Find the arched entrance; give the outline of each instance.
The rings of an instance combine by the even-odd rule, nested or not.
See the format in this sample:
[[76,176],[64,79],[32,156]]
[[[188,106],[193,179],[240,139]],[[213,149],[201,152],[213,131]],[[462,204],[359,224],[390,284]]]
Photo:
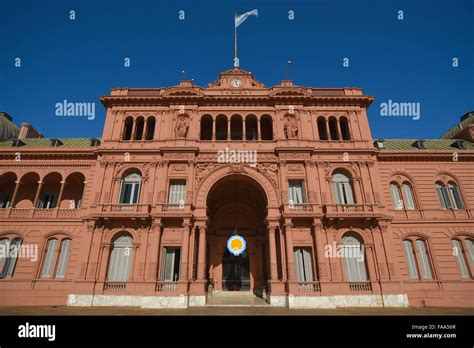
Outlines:
[[[210,189],[206,200],[208,221],[207,228],[208,254],[207,267],[209,278],[213,280],[215,291],[252,291],[257,294],[261,293],[262,287],[265,287],[269,272],[267,242],[267,228],[265,221],[267,214],[267,197],[264,190],[258,182],[248,176],[239,174],[232,174],[218,180]],[[246,250],[238,256],[232,255],[226,248],[227,240],[236,233],[244,238],[246,243]]]
[[229,291],[250,291],[250,277],[249,256],[247,251],[245,251],[239,255],[233,255],[226,249],[223,256],[222,261],[222,290]]

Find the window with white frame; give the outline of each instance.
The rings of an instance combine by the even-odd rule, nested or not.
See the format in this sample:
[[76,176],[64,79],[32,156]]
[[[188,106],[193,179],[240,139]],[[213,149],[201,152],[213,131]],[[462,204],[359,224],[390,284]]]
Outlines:
[[461,278],[466,279],[470,279],[471,277],[469,269],[465,251],[462,245],[461,241],[457,240],[458,239],[453,239],[452,241],[453,251],[453,255],[455,256],[459,269],[461,277]]
[[414,251],[412,242],[409,240],[404,240],[403,243],[406,260],[407,261],[409,277],[412,279],[419,279],[419,274]]
[[299,282],[313,282],[313,268],[312,263],[311,248],[294,248],[294,258],[296,275]]
[[427,244],[425,240],[418,238],[419,239],[408,238],[403,241],[403,245],[407,264],[408,268],[408,272],[410,279],[420,279],[420,277],[423,279],[433,279],[432,266],[429,255],[428,250]]
[[289,180],[288,182],[289,188],[289,192],[288,196],[289,202],[288,202],[290,205],[295,204],[299,204],[306,203],[305,190],[304,185],[304,181],[302,180]]
[[367,281],[367,271],[366,267],[364,247],[363,243],[353,236],[351,235],[342,237],[342,241],[343,253],[344,265],[346,280],[350,282]]
[[107,277],[108,281],[121,281],[123,282],[128,281],[131,269],[132,262],[133,258],[133,240],[131,236],[126,235],[122,235],[115,240],[113,244],[113,248],[110,255],[108,273]]
[[0,255],[0,279],[13,277],[14,272],[17,260],[20,246],[21,248],[22,239],[17,237],[10,240],[9,238],[4,238],[0,239],[0,246],[3,250],[2,255]]
[[458,186],[453,182],[449,182],[447,186],[440,182],[436,182],[436,188],[442,209],[464,209],[464,205],[460,191]]
[[391,196],[392,198],[392,203],[395,210],[404,210],[402,209],[411,210],[415,210],[415,203],[414,199],[412,186],[408,182],[404,182],[400,188],[398,184],[393,181],[390,185]]
[[175,204],[184,205],[186,200],[186,180],[171,180],[170,183],[168,202],[170,204]]
[[180,260],[181,248],[177,247],[164,247],[163,250],[160,279],[164,281],[176,281],[179,279],[180,267]]
[[128,204],[137,204],[139,201],[140,195],[141,181],[141,177],[139,173],[133,173],[128,175],[122,179],[121,190],[120,194],[119,203]]
[[354,200],[351,180],[346,174],[340,173],[335,173],[332,177],[333,195],[334,199],[337,204],[354,204]]

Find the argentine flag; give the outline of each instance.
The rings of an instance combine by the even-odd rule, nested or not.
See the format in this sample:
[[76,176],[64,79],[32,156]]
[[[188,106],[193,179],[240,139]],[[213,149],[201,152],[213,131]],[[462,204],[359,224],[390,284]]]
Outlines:
[[235,16],[235,28],[236,28],[246,20],[248,16],[254,16],[258,17],[258,9],[254,9],[254,10],[247,12],[238,16]]

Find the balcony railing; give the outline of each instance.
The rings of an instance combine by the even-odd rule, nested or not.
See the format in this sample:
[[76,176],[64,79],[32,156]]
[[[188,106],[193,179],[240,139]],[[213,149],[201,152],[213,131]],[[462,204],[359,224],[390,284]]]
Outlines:
[[312,203],[296,203],[294,204],[284,204],[283,207],[283,212],[287,215],[304,216],[308,215],[321,214],[321,208],[319,205]]
[[122,203],[115,204],[107,203],[105,204],[99,204],[95,207],[94,214],[95,216],[104,217],[135,217],[146,217],[150,212],[150,204],[120,204]]
[[298,282],[298,291],[301,292],[320,292],[321,290],[320,284],[318,281],[315,281],[311,282]]
[[164,203],[154,206],[151,212],[153,216],[177,216],[185,214],[190,214],[192,209],[192,205],[190,204],[185,204]]
[[380,213],[379,206],[378,204],[326,204],[324,207],[324,213],[329,217],[362,217],[364,216],[369,217],[374,217]]
[[372,291],[372,287],[371,282],[365,281],[361,281],[363,282],[349,282],[349,290],[353,292],[364,291]]
[[0,218],[19,219],[75,219],[79,217],[79,209],[71,209],[51,208],[47,209],[41,208],[2,208],[0,211]]
[[108,281],[104,283],[104,290],[109,291],[125,291],[127,286],[127,282]]
[[158,281],[156,284],[155,292],[175,292],[177,291],[178,283],[179,282],[169,281]]

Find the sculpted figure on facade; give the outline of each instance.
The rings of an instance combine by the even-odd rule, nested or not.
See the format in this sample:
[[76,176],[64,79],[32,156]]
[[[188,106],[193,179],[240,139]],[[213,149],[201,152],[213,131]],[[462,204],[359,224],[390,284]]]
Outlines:
[[188,132],[189,126],[189,117],[185,115],[179,115],[177,119],[176,125],[174,129],[176,137],[179,138],[186,138]]
[[286,115],[285,118],[284,125],[284,129],[285,135],[287,139],[292,139],[297,138],[298,134],[298,127],[296,117],[293,115]]

